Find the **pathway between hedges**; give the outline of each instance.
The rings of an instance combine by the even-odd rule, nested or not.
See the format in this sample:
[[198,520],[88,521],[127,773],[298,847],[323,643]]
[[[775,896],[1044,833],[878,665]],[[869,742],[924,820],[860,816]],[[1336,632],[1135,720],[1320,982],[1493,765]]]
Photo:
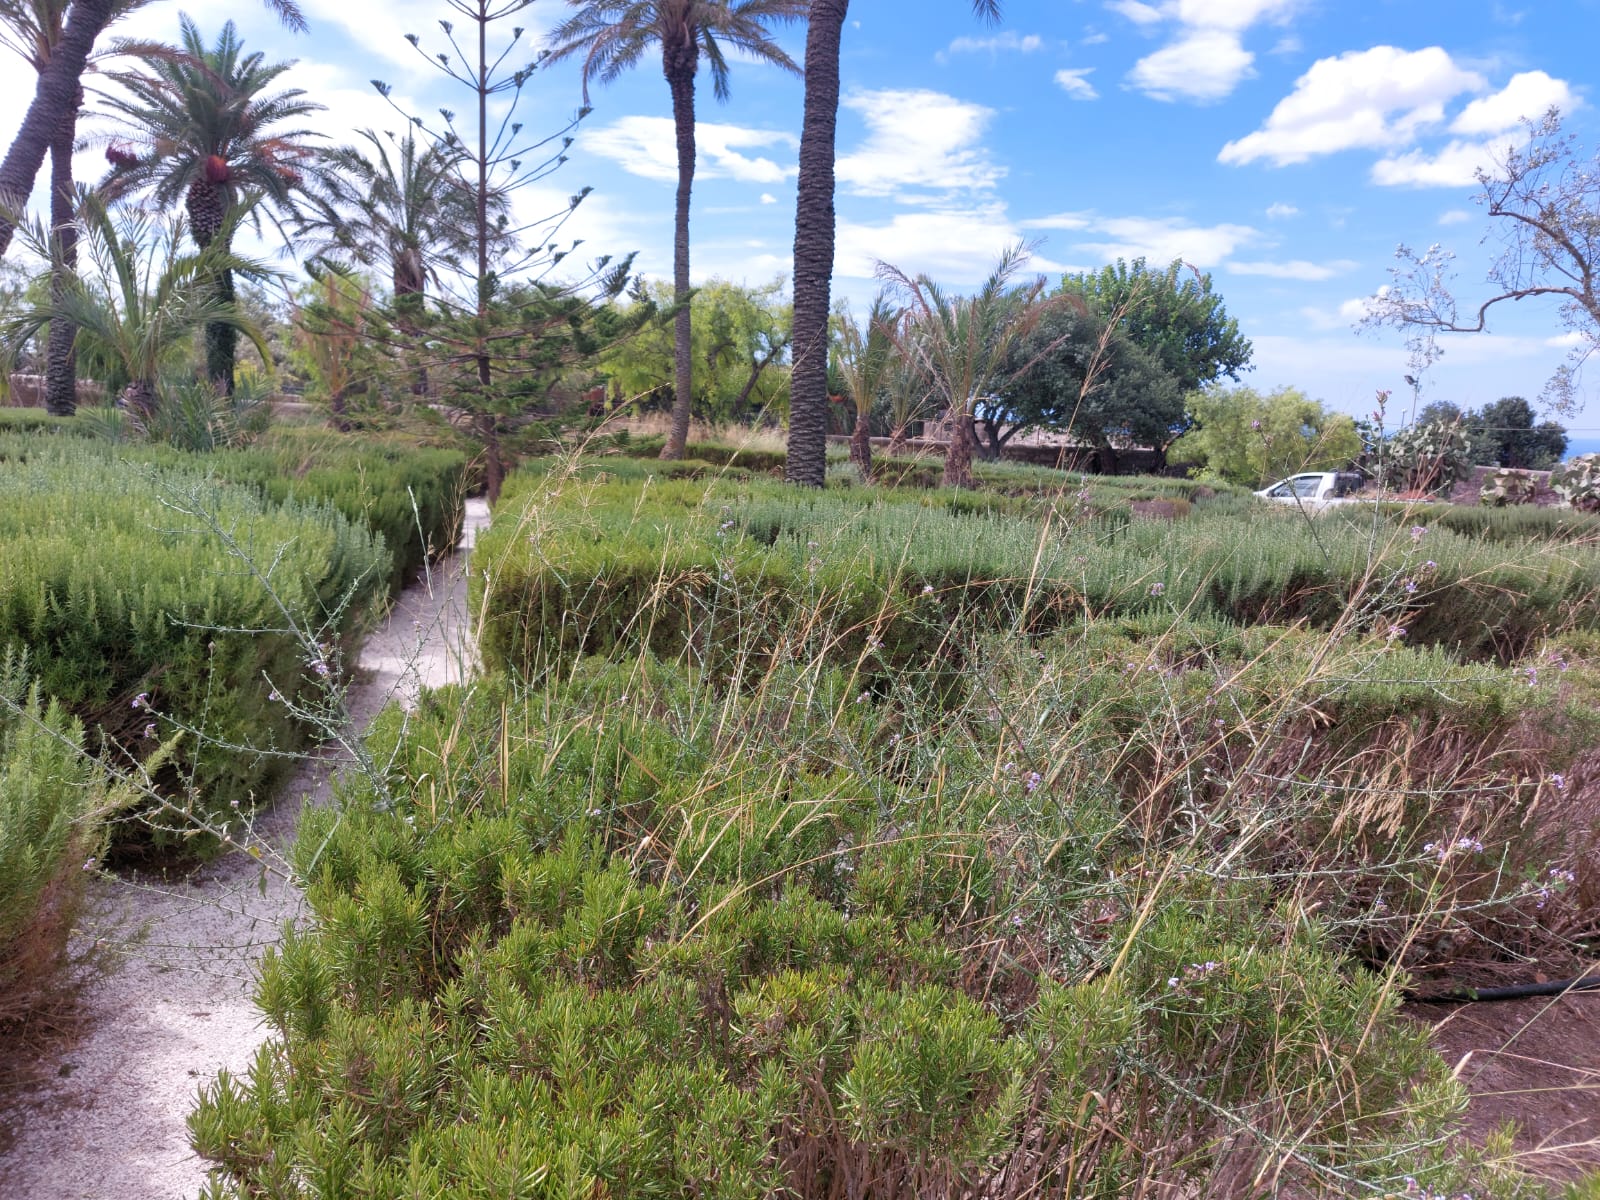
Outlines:
[[[278,875],[268,875],[264,892],[257,862],[240,852],[209,864],[197,874],[168,883],[106,881],[106,938],[132,939],[119,964],[85,997],[82,1037],[41,1065],[42,1082],[20,1095],[0,1098],[9,1145],[0,1156],[0,1198],[7,1200],[192,1200],[204,1185],[205,1167],[188,1146],[186,1120],[198,1088],[222,1069],[244,1072],[269,1033],[251,999],[254,964],[301,907],[301,894]],[[471,660],[466,621],[465,553],[456,553],[402,593],[387,621],[365,644],[348,702],[357,728],[363,728],[392,697],[413,698],[419,687],[459,680]],[[308,760],[286,786],[278,804],[261,815],[256,834],[279,851],[291,840],[303,796],[322,801],[342,756],[333,751]],[[489,520],[484,502],[468,502],[463,551]]]

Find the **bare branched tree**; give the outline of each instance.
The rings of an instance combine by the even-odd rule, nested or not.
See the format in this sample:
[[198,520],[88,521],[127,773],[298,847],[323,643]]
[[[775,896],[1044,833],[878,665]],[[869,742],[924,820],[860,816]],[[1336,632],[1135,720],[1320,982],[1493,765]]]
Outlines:
[[1503,148],[1489,167],[1476,172],[1480,190],[1476,199],[1491,221],[1484,241],[1498,241],[1501,250],[1487,276],[1493,293],[1475,304],[1457,301],[1453,253],[1435,244],[1420,253],[1402,244],[1395,253],[1400,264],[1390,270],[1393,281],[1370,300],[1363,326],[1394,327],[1408,331],[1414,372],[1428,368],[1442,353],[1436,338],[1441,333],[1476,333],[1488,330],[1491,311],[1506,303],[1539,298],[1555,298],[1561,323],[1571,336],[1570,355],[1545,387],[1544,400],[1554,410],[1567,414],[1575,410],[1578,371],[1600,345],[1600,157],[1585,160],[1571,135],[1562,134],[1560,113],[1553,108],[1540,120],[1527,122],[1527,140]]

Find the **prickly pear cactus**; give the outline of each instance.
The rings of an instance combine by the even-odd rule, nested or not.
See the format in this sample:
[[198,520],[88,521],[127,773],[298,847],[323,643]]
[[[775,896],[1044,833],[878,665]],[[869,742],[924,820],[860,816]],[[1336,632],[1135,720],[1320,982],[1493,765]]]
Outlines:
[[1479,493],[1480,503],[1489,506],[1500,507],[1533,503],[1538,484],[1529,470],[1510,468],[1501,468],[1490,472],[1484,479]]
[[1393,434],[1384,445],[1383,480],[1386,487],[1399,492],[1446,492],[1457,482],[1467,477],[1472,467],[1472,443],[1459,422],[1441,422],[1407,427]]
[[1600,454],[1583,454],[1563,463],[1552,472],[1550,482],[1551,488],[1575,509],[1592,512],[1600,511]]

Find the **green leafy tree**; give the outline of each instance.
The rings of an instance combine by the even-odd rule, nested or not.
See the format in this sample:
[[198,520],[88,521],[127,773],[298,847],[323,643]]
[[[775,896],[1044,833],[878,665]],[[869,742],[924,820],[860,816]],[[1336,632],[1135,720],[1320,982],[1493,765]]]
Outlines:
[[[746,420],[758,412],[782,411],[788,403],[788,372],[784,357],[789,340],[790,314],[781,280],[755,288],[714,279],[694,292],[690,300],[692,358],[698,365],[691,409],[701,419],[714,425]],[[670,284],[650,284],[623,311],[639,322],[638,305],[648,305],[650,315],[639,324],[638,331],[605,352],[595,365],[598,373],[604,376],[614,397],[641,408],[650,407],[655,397],[673,395],[676,342],[674,291]]]
[[1536,422],[1534,410],[1527,400],[1518,395],[1502,398],[1467,416],[1465,424],[1476,455],[1483,461],[1505,468],[1546,469],[1559,462],[1565,454],[1568,442],[1566,428],[1553,421]]
[[[113,167],[101,187],[114,198],[145,190],[161,206],[184,203],[193,242],[203,251],[221,239],[220,263],[227,259],[233,225],[228,219],[250,195],[286,212],[307,171],[314,169],[313,130],[289,125],[321,109],[296,88],[269,94],[268,89],[292,63],[267,64],[261,52],[245,54],[232,21],[225,23],[214,46],[207,47],[192,19],[181,17],[182,52],[146,57],[144,70],[112,74],[128,93],[106,99],[133,140],[134,149],[113,145],[107,153]],[[220,320],[206,329],[206,373],[225,390],[232,389],[238,328]],[[213,282],[220,303],[231,303],[236,296],[232,269],[221,265]]]
[[1104,318],[1113,321],[1126,338],[1146,352],[1157,365],[1170,376],[1181,396],[1224,378],[1237,380],[1240,372],[1248,368],[1252,352],[1251,343],[1240,334],[1237,321],[1226,314],[1221,297],[1214,292],[1211,277],[1176,259],[1163,270],[1151,269],[1142,256],[1129,263],[1121,259],[1097,272],[1064,277],[1058,294],[1077,296]]
[[692,319],[687,302],[690,290],[690,201],[696,161],[695,82],[702,54],[710,67],[715,97],[724,102],[729,97],[729,51],[799,73],[799,68],[770,36],[770,24],[803,18],[808,0],[568,0],[578,11],[552,33],[551,61],[581,56],[585,105],[591,81],[613,82],[639,63],[652,48],[660,49],[662,69],[671,95],[678,167],[674,233],[675,373],[672,429],[661,455],[665,459],[682,458],[687,439],[692,395]]
[[1130,339],[1115,320],[1105,318],[1078,296],[1062,293],[1043,303],[1037,322],[1011,346],[1005,369],[1010,384],[979,400],[975,414],[990,455],[996,458],[1013,437],[1037,426],[1070,433],[1081,442],[1096,447],[1102,471],[1115,473],[1119,445],[1140,444],[1164,448],[1184,425],[1184,401],[1173,377],[1158,365],[1151,354]]
[[[786,479],[811,488],[825,485],[829,393],[828,380],[832,278],[836,243],[835,195],[836,128],[840,93],[840,60],[843,28],[849,11],[849,0],[810,0],[804,66],[805,86],[797,188],[794,254],[794,362]],[[972,0],[973,13],[988,20],[999,20],[1000,0]]]
[[1172,462],[1190,465],[1196,473],[1255,488],[1299,471],[1332,470],[1347,467],[1361,455],[1362,441],[1351,416],[1328,411],[1323,404],[1288,386],[1263,395],[1250,387],[1214,388],[1189,395],[1188,404],[1193,427],[1171,449]]

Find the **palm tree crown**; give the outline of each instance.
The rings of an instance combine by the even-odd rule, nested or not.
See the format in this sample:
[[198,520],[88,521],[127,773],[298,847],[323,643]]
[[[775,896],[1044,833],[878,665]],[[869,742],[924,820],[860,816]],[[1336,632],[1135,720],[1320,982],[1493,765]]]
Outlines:
[[675,346],[673,424],[662,458],[681,458],[687,438],[692,390],[689,242],[689,210],[696,155],[694,85],[702,54],[710,65],[714,92],[720,101],[729,95],[728,48],[798,73],[800,68],[770,36],[769,24],[804,18],[809,0],[568,0],[578,11],[553,32],[547,62],[582,55],[582,80],[586,104],[591,81],[610,83],[638,64],[652,47],[660,47],[663,72],[671,90],[679,173],[676,201],[674,258]]
[[[113,166],[101,188],[113,197],[144,189],[158,205],[169,206],[183,198],[194,244],[203,250],[221,235],[224,251],[230,244],[229,212],[237,211],[246,196],[263,199],[280,210],[290,208],[291,193],[303,185],[305,172],[316,170],[312,130],[283,126],[324,107],[307,100],[298,88],[269,94],[266,90],[292,63],[267,64],[261,52],[245,54],[233,23],[225,23],[214,47],[207,48],[193,20],[183,16],[181,52],[147,55],[147,70],[114,75],[130,95],[108,98],[108,106],[122,117],[138,149],[111,146],[106,153]],[[206,326],[207,374],[231,392],[237,329],[220,321]],[[222,268],[214,280],[218,299],[227,304],[235,298],[231,269]]]
[[281,124],[323,109],[297,88],[267,95],[266,90],[292,63],[266,64],[262,52],[245,54],[232,21],[225,24],[215,46],[207,49],[194,22],[185,15],[182,19],[182,53],[149,57],[147,71],[115,74],[131,95],[107,98],[108,106],[122,117],[138,149],[131,151],[114,146],[107,152],[113,166],[103,185],[113,196],[147,188],[157,205],[170,206],[182,198],[190,215],[192,236],[202,248],[220,231],[225,214],[248,192],[258,192],[275,205],[285,206],[311,165],[313,151],[306,141],[321,135],[310,129],[283,129]]
[[342,146],[321,154],[318,185],[297,217],[296,230],[317,240],[315,256],[389,269],[394,297],[423,294],[428,283],[439,284],[439,267],[452,267],[473,248],[472,225],[475,197],[457,172],[465,152],[450,144],[420,145],[411,132],[399,137],[361,130],[358,135],[370,145],[370,151],[360,146]]

